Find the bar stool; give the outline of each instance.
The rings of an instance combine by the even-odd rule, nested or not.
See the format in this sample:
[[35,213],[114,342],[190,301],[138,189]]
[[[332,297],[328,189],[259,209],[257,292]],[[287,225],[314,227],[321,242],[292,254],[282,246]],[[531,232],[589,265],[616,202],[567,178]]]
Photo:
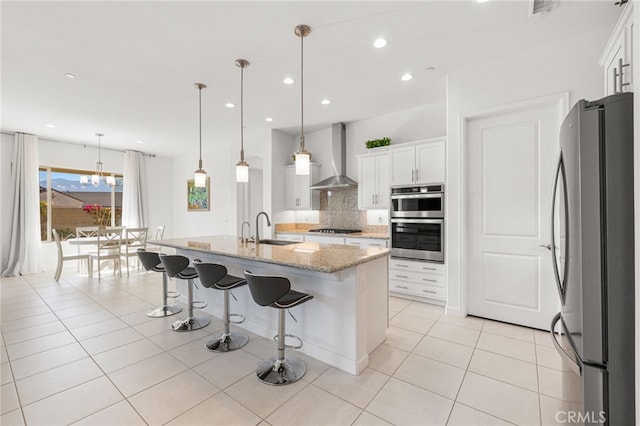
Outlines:
[[279,276],[263,276],[255,275],[248,271],[244,272],[253,300],[259,305],[272,307],[278,309],[278,335],[273,338],[278,342],[277,351],[277,357],[273,357],[259,364],[256,370],[256,374],[259,380],[270,385],[284,385],[292,383],[300,379],[306,373],[306,365],[302,359],[290,356],[285,359],[285,337],[292,337],[301,343],[297,346],[288,346],[294,349],[302,348],[302,340],[296,336],[285,334],[285,310],[299,305],[313,299],[312,295],[292,290],[290,282],[287,278]]
[[[223,316],[224,330],[214,335],[212,340],[206,343],[205,346],[208,350],[216,352],[226,352],[235,350],[240,348],[247,344],[249,338],[247,334],[236,332],[230,332],[229,323],[239,324],[245,321],[243,315],[229,313],[229,301],[230,290],[247,284],[246,280],[240,277],[227,274],[227,268],[223,265],[212,263],[204,263],[198,260],[194,260],[194,266],[199,278],[200,283],[207,288],[213,288],[223,291],[224,298],[223,307]],[[240,321],[231,321],[230,317],[241,317]]]
[[[181,255],[171,255],[159,254],[161,262],[168,276],[172,278],[174,277],[188,281],[187,306],[187,317],[183,320],[179,320],[173,323],[171,327],[173,331],[190,331],[202,328],[209,324],[210,319],[202,317],[194,317],[193,312],[193,308],[202,309],[208,305],[204,302],[196,302],[193,299],[193,286],[195,286],[194,279],[199,276],[193,267],[189,267],[189,259]],[[202,305],[193,306],[198,303]]]
[[167,304],[167,298],[176,298],[180,296],[180,292],[168,292],[168,279],[158,253],[145,251],[144,249],[138,249],[137,254],[140,262],[147,271],[162,272],[163,292],[163,305],[146,313],[146,315],[153,318],[170,316],[178,313],[182,311],[182,307]]

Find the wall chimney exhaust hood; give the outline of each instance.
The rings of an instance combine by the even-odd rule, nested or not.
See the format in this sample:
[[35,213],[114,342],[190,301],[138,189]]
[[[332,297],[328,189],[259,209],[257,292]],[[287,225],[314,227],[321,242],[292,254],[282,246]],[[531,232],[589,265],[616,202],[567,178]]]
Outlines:
[[316,183],[309,188],[315,190],[348,188],[357,186],[356,182],[346,176],[346,147],[345,124],[341,122],[335,123],[331,126],[331,140],[329,146],[331,158],[331,165],[333,172],[333,176]]

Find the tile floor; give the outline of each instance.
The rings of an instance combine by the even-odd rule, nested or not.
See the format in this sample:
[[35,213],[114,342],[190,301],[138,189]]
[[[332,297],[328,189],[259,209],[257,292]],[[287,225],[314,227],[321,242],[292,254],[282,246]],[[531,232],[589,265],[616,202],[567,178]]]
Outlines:
[[1,302],[1,386],[0,425],[203,425],[467,425],[553,425],[556,411],[571,408],[558,399],[563,370],[546,333],[482,319],[447,317],[441,307],[390,298],[390,324],[386,341],[370,356],[370,366],[360,376],[353,376],[306,356],[308,371],[302,380],[286,387],[272,387],[258,383],[253,371],[260,360],[274,355],[273,342],[254,335],[244,349],[223,355],[209,352],[202,346],[222,325],[216,318],[203,330],[179,334],[168,329],[174,318],[154,319],[144,316],[146,311],[159,304],[161,283],[158,274],[134,274],[129,278],[104,277],[101,284],[67,270],[57,285],[49,273],[0,280]]

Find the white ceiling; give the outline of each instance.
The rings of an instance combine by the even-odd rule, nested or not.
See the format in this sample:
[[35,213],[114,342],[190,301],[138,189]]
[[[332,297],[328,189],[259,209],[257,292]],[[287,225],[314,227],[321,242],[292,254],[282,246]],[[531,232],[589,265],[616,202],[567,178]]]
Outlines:
[[[203,92],[203,143],[214,143],[221,138],[239,139],[239,108],[225,108],[227,102],[239,103],[240,71],[233,62],[243,57],[252,63],[245,71],[245,126],[248,130],[270,127],[296,133],[300,124],[300,39],[292,32],[297,24],[308,24],[313,30],[305,40],[305,123],[308,131],[339,121],[347,122],[427,104],[445,102],[445,74],[476,64],[600,27],[613,26],[621,10],[610,1],[564,1],[546,16],[528,17],[529,0],[484,2],[464,1],[289,2],[140,1],[118,2],[75,1],[17,2],[1,1],[2,130],[34,133],[43,138],[96,145],[95,132],[104,132],[103,147],[138,149],[162,155],[178,155],[187,146],[197,149],[198,125],[198,94],[192,83],[203,82],[209,86]],[[373,49],[373,40],[382,35],[390,41],[384,49]],[[289,87],[281,82],[285,76],[292,76],[297,82]],[[399,81],[404,72],[416,74],[410,82]],[[319,102],[325,97],[333,102],[326,107]],[[76,79],[65,78],[65,72],[77,75]],[[272,123],[264,122],[267,116],[275,118]]]

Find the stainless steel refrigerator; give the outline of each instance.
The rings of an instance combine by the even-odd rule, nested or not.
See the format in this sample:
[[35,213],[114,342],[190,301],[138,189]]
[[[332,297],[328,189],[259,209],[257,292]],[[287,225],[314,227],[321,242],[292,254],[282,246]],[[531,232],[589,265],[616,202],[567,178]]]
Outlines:
[[633,93],[621,93],[595,101],[580,100],[571,110],[562,124],[560,135],[561,152],[555,179],[552,215],[552,260],[562,308],[551,324],[551,335],[555,346],[563,359],[563,400],[570,402],[568,412],[556,414],[557,420],[572,423],[620,425],[635,425],[634,233],[633,148]]

